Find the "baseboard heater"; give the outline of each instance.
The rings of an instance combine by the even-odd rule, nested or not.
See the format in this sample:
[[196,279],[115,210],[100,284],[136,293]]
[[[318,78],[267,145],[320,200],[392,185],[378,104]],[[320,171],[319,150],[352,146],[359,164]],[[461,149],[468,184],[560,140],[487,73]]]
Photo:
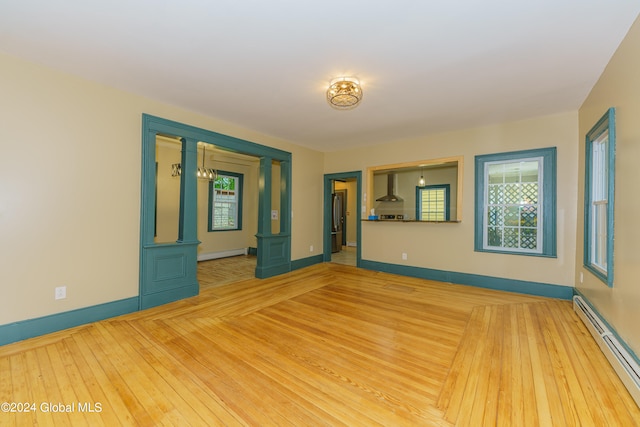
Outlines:
[[609,329],[596,313],[585,301],[581,296],[575,295],[573,299],[573,307],[575,311],[584,323],[596,341],[602,351],[628,390],[638,406],[640,406],[640,367],[634,358],[621,344],[615,335]]
[[229,250],[218,252],[207,253],[203,254],[199,254],[196,261],[203,261],[216,259],[234,256],[241,255],[248,255],[248,248],[241,248],[239,249]]

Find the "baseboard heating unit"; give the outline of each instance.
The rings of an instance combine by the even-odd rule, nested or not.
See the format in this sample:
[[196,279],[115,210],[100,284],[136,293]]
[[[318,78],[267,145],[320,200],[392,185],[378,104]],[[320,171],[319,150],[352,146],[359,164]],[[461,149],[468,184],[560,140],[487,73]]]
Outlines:
[[624,384],[639,407],[640,405],[640,367],[634,358],[621,344],[617,338],[600,318],[585,301],[581,296],[575,295],[573,299],[573,306],[574,310],[584,323]]

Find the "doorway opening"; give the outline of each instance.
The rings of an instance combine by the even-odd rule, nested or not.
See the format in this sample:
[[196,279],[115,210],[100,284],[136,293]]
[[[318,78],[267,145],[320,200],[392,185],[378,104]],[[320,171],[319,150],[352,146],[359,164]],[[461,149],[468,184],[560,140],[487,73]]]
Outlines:
[[361,171],[329,174],[325,175],[324,190],[324,261],[356,266],[360,266],[361,258],[361,230],[360,213],[362,208],[361,199],[362,192],[361,185]]
[[[221,236],[244,221],[258,223],[254,233],[257,256],[255,277],[264,278],[291,271],[291,153],[172,121],[144,114],[142,119],[142,175],[139,308],[144,309],[198,294],[197,264],[202,235],[199,229],[206,226],[198,222],[199,210],[206,205],[208,221],[207,233]],[[216,187],[215,180],[202,184],[198,175],[203,170],[213,169],[204,157],[205,150],[216,147],[228,153],[258,158],[256,193],[258,198],[253,199],[255,219],[250,221],[240,216],[242,199],[231,200],[231,194],[239,194],[244,174],[231,171],[225,173],[227,180],[221,188]],[[170,167],[159,169],[159,156],[167,154],[173,159],[166,162]],[[222,196],[216,209],[208,210],[218,189]],[[158,204],[166,195],[171,199],[169,212],[161,211],[165,207]],[[162,154],[158,144],[159,136],[165,145],[177,145]],[[207,204],[198,204],[199,186],[206,194]],[[165,222],[171,225],[159,231],[158,225]],[[275,209],[278,220],[274,226],[273,215]],[[162,187],[161,179],[168,186]]]

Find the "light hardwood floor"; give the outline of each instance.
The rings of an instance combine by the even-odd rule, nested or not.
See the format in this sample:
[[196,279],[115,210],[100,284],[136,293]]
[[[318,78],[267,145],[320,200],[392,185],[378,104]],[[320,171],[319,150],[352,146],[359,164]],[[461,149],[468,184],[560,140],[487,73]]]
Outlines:
[[[574,315],[569,302],[407,278],[327,262],[267,280],[255,279],[204,289],[199,296],[155,308],[0,347],[0,402],[36,402],[37,411],[17,414],[0,413],[0,425],[159,425],[426,426],[449,425],[634,426],[640,421],[639,410],[578,318]],[[76,404],[72,413],[42,412],[41,402]],[[78,402],[101,406],[100,413],[80,412]]]
[[255,278],[256,256],[252,255],[240,255],[230,257],[210,260],[198,262],[197,271],[197,275],[201,291],[205,290],[209,288],[223,285],[234,282]]

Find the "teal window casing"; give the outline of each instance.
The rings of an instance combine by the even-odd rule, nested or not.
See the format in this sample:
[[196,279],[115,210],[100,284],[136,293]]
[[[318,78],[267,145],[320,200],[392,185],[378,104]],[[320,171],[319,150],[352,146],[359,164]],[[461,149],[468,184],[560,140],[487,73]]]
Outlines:
[[242,211],[243,189],[243,174],[223,171],[218,171],[216,179],[209,182],[208,201],[208,232],[242,230]]
[[[423,221],[450,221],[450,184],[436,184],[438,185],[416,186],[416,219]],[[426,196],[427,200],[423,197]]]
[[557,257],[556,209],[557,151],[555,147],[544,148],[475,156],[475,251],[546,257]]
[[613,287],[614,273],[613,267],[614,259],[614,205],[615,183],[615,154],[616,146],[615,123],[615,108],[610,108],[586,135],[585,154],[584,239],[584,266],[609,287]]

